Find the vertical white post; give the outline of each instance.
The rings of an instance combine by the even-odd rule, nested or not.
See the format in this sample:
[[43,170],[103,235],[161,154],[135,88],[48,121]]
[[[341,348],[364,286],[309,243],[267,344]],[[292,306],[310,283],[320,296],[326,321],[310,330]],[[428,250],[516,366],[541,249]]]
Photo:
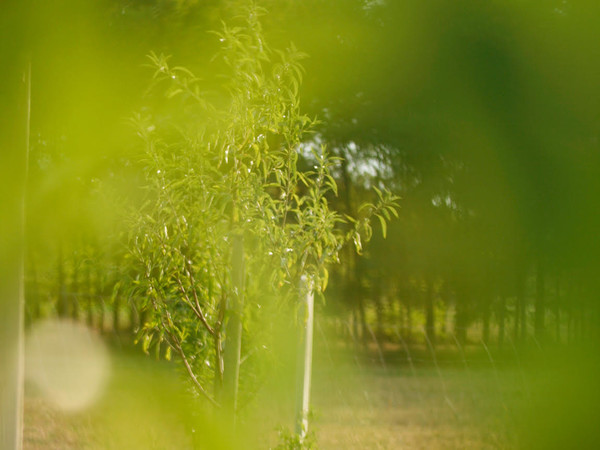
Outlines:
[[301,307],[299,317],[299,328],[300,334],[298,345],[297,392],[296,419],[296,432],[299,437],[301,442],[305,439],[308,429],[308,416],[310,404],[310,397],[312,362],[313,332],[314,322],[314,296],[312,279],[303,276],[301,280],[300,293],[300,297]]
[[[23,79],[25,98],[24,102],[16,96],[8,99],[6,106],[0,110],[0,119],[6,114],[16,117],[17,126],[12,129],[0,130],[0,141],[4,146],[4,153],[0,159],[2,166],[0,173],[5,185],[0,188],[0,318],[1,322],[0,327],[0,448],[8,450],[21,450],[23,442],[24,363],[24,297],[25,193],[29,147],[30,105],[30,83],[31,69],[28,63]],[[24,126],[22,126],[19,117],[23,118]],[[16,106],[16,110],[10,110],[10,106]],[[20,88],[15,92],[23,92]],[[17,86],[12,84],[9,89]]]

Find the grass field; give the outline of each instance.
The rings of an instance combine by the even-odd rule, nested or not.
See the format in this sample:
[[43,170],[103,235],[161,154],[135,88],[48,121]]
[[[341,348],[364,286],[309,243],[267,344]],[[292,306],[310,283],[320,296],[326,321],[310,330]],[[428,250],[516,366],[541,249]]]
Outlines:
[[[376,353],[373,359],[334,356],[317,345],[312,393],[314,414],[312,425],[318,447],[325,449],[499,449],[519,447],[518,434],[521,412],[531,399],[531,374],[515,366],[497,367],[483,360],[471,367],[458,360],[415,361],[412,365],[393,360],[393,349],[379,362]],[[105,391],[97,402],[85,410],[72,413],[62,412],[52,405],[32,386],[27,386],[25,421],[25,449],[121,449],[252,448],[268,448],[277,444],[277,425],[293,425],[293,396],[264,387],[253,403],[242,412],[238,429],[239,441],[234,442],[229,429],[221,429],[207,416],[202,416],[186,391],[173,364],[157,361],[136,351],[115,348],[111,352],[111,375]]]

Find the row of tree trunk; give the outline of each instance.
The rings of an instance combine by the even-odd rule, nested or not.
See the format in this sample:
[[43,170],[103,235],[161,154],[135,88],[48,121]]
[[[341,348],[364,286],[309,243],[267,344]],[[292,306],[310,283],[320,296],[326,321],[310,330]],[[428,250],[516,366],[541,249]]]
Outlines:
[[[429,279],[416,289],[404,289],[399,294],[397,284],[389,283],[383,287],[381,282],[370,281],[371,289],[356,287],[357,281],[349,280],[346,292],[347,298],[356,298],[350,311],[351,330],[355,339],[366,343],[370,340],[369,325],[370,321],[378,335],[386,339],[394,339],[392,329],[402,329],[403,338],[410,340],[424,333],[427,340],[433,344],[440,339],[446,338],[452,333],[461,344],[467,342],[470,329],[479,329],[478,338],[487,343],[494,341],[501,347],[509,340],[519,344],[531,340],[540,344],[544,342],[569,343],[581,341],[592,336],[598,324],[597,305],[592,301],[584,288],[557,276],[549,282],[543,268],[539,268],[529,280],[521,273],[517,277],[513,294],[487,294],[476,298],[475,294],[463,286],[453,290],[446,283],[439,287]],[[496,336],[492,340],[492,330]],[[527,289],[528,284],[533,288]]]

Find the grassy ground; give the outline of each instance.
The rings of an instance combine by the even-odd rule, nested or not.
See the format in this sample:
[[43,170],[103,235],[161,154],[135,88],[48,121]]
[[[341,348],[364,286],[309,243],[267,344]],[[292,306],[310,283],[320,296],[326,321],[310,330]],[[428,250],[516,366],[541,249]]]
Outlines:
[[[319,448],[328,449],[497,449],[518,447],[515,431],[518,410],[527,399],[527,384],[520,368],[496,368],[490,364],[469,367],[459,362],[434,364],[427,362],[381,364],[375,352],[372,360],[347,357],[334,357],[317,347],[312,394],[315,417],[312,424]],[[25,449],[178,449],[195,448],[217,449],[234,447],[228,428],[222,430],[207,417],[197,414],[198,408],[185,390],[173,365],[140,355],[137,351],[112,349],[111,377],[104,393],[97,403],[85,410],[74,413],[60,412],[31,387],[27,387],[25,418]],[[293,391],[285,383],[274,389],[267,383],[252,406],[245,408],[238,427],[242,440],[239,448],[269,448],[277,443],[276,425],[292,425]]]
[[149,449],[192,448],[192,443],[188,429],[189,422],[184,395],[172,366],[135,353],[123,353],[117,350],[111,353],[111,374],[106,388],[97,402],[84,410],[73,412],[62,411],[51,403],[31,384],[26,385],[24,449]]
[[417,449],[512,448],[516,446],[508,402],[514,402],[518,393],[514,391],[513,373],[506,372],[497,377],[493,371],[481,369],[470,373],[462,369],[417,368],[414,372],[401,368],[389,368],[385,370],[364,369],[360,371],[347,372],[344,377],[328,373],[329,380],[316,382],[314,392],[316,412],[321,411],[315,424],[322,448],[386,449],[403,448]]

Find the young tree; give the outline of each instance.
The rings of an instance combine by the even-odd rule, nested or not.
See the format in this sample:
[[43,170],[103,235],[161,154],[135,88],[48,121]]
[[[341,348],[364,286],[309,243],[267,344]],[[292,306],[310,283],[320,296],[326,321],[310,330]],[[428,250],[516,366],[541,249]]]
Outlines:
[[228,71],[223,95],[210,102],[208,93],[202,92],[200,79],[185,67],[171,67],[167,56],[151,54],[155,81],[164,83],[164,92],[181,114],[172,109],[135,118],[138,132],[144,143],[143,159],[148,202],[134,214],[129,258],[136,269],[132,287],[142,300],[141,307],[149,313],[139,335],[146,350],[153,344],[169,358],[173,351],[177,354],[199,394],[235,417],[240,355],[256,350],[242,344],[242,329],[251,326],[250,321],[260,315],[259,306],[271,299],[279,304],[295,304],[302,276],[312,280],[317,291],[324,291],[328,277],[327,265],[338,260],[339,250],[350,240],[360,252],[361,241],[371,237],[370,217],[378,215],[384,223],[396,214],[396,197],[388,192],[377,191],[379,202],[362,206],[360,218],[345,217],[330,209],[329,199],[338,193],[331,169],[340,161],[329,155],[323,145],[317,148],[302,141],[316,121],[299,112],[298,89],[302,79],[301,54],[293,45],[284,51],[271,49],[265,41],[259,19],[264,10],[250,5],[238,27],[225,25],[216,35],[222,44],[220,58]]

